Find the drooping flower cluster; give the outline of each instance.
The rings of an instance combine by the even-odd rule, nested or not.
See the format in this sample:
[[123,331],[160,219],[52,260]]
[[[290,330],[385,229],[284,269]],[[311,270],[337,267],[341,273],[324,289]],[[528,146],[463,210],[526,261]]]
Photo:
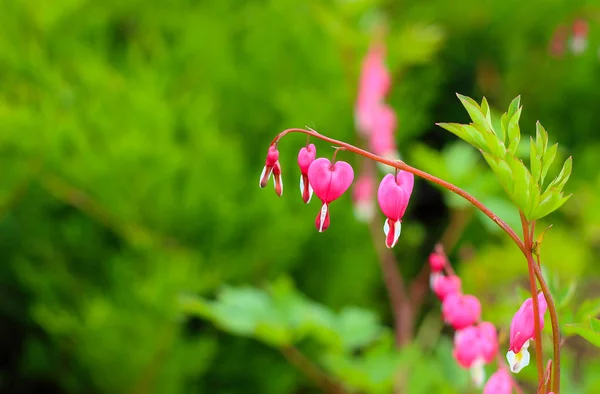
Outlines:
[[[312,144],[308,144],[298,153],[298,163],[300,170],[300,190],[303,201],[309,204],[313,192],[321,201],[322,205],[315,221],[315,226],[319,232],[325,231],[330,225],[330,214],[329,205],[344,194],[351,185],[354,179],[354,171],[349,163],[342,161],[335,161],[335,153],[332,161],[326,158],[316,158],[316,147]],[[386,218],[384,226],[384,232],[386,236],[386,245],[390,248],[396,244],[400,235],[402,218],[407,208],[414,184],[414,174],[403,171],[397,171],[396,174],[387,174],[381,182],[378,191],[378,199],[379,205]],[[275,145],[271,145],[268,151],[265,165],[260,178],[260,185],[263,189],[273,174],[276,194],[282,196],[283,186],[279,161],[279,152]]]
[[473,381],[478,387],[482,386],[485,380],[484,365],[492,362],[498,353],[498,338],[496,329],[492,323],[486,322],[480,322],[481,314],[481,303],[475,296],[463,294],[460,278],[454,273],[441,247],[439,245],[436,251],[429,256],[429,263],[431,271],[430,284],[433,291],[442,303],[442,314],[445,322],[455,329],[453,356],[460,366],[470,370]]
[[[499,346],[496,328],[490,322],[480,322],[481,312],[481,304],[475,296],[462,294],[460,278],[453,271],[441,247],[440,245],[429,257],[430,275],[430,285],[433,291],[442,303],[442,314],[445,322],[452,326],[455,330],[453,355],[459,365],[470,370],[475,385],[481,386],[485,379],[483,366],[492,362],[498,353]],[[517,373],[529,363],[530,357],[528,352],[529,342],[535,337],[534,323],[533,302],[530,297],[521,306],[514,316],[511,323],[509,348],[507,356],[510,371]],[[507,369],[500,365],[498,370],[489,378],[483,390],[483,394],[510,394],[515,384]],[[538,296],[540,328],[543,328],[547,304],[542,292]]]

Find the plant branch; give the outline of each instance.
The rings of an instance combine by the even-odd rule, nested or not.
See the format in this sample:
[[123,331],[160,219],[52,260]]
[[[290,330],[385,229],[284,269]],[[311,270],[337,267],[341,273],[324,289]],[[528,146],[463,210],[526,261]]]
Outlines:
[[520,212],[521,221],[524,237],[524,242],[525,246],[528,250],[526,257],[528,265],[529,281],[533,307],[534,333],[534,337],[536,356],[536,361],[538,376],[538,380],[539,384],[542,384],[544,378],[543,355],[541,329],[539,315],[539,307],[535,277],[534,267],[535,263],[532,254],[531,226],[522,212]]
[[[521,251],[525,257],[532,254],[531,244],[528,250],[523,242],[512,228],[474,197],[462,189],[450,183],[425,172],[410,166],[399,160],[392,160],[386,159],[354,146],[331,138],[323,135],[313,130],[308,130],[296,128],[284,130],[275,137],[271,144],[276,145],[282,137],[289,133],[304,133],[327,142],[344,147],[348,151],[389,166],[412,173],[417,176],[439,185],[464,198],[486,215],[502,229],[513,241]],[[556,347],[559,346],[560,334],[558,330],[558,319],[554,302],[538,265],[533,264],[533,270],[547,302],[552,323],[553,339],[555,350],[554,354],[553,371],[554,380],[553,385],[554,394],[559,394],[560,382],[560,368],[559,355],[560,349]]]

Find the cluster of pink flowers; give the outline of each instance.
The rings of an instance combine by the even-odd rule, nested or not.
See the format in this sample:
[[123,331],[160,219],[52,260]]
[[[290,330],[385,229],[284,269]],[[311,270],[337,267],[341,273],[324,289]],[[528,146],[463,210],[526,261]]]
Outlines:
[[[391,159],[399,159],[399,155],[394,137],[397,124],[397,119],[394,111],[384,100],[391,87],[391,77],[385,64],[386,48],[379,40],[371,45],[363,61],[359,81],[357,98],[355,108],[355,123],[360,136],[366,141],[368,149],[377,155]],[[374,217],[375,182],[374,167],[363,166],[353,191],[353,196],[355,216],[361,221],[368,222]]]
[[[313,193],[321,200],[322,204],[315,221],[315,226],[319,232],[325,231],[330,225],[329,205],[344,194],[351,185],[354,179],[354,172],[351,166],[346,162],[316,157],[316,147],[312,144],[308,144],[299,151],[298,158],[298,164],[300,168],[300,190],[303,201],[309,203]],[[407,208],[414,185],[414,175],[404,171],[397,171],[396,174],[388,174],[384,176],[379,186],[377,195],[379,205],[386,218],[384,226],[384,232],[386,236],[386,245],[390,248],[396,244],[400,235],[402,218]],[[283,192],[283,187],[279,157],[279,152],[275,145],[270,145],[260,180],[259,187],[264,188],[272,174],[276,193],[281,196]]]
[[[443,251],[439,248],[429,256],[429,263],[431,271],[430,284],[433,291],[442,303],[442,314],[445,322],[455,329],[453,356],[462,368],[470,369],[474,383],[479,387],[483,386],[485,379],[484,365],[492,362],[497,356],[499,347],[497,331],[493,324],[488,322],[481,322],[481,304],[475,296],[462,294],[461,279],[454,273]],[[527,350],[530,341],[534,336],[533,307],[532,299],[528,298],[521,306],[511,321],[509,350],[507,356],[509,367],[512,372],[517,373],[529,363],[529,354]],[[489,378],[483,390],[483,394],[511,394],[515,384],[506,367],[500,365],[498,370]],[[543,320],[547,305],[542,293],[538,295],[540,324],[543,328]]]

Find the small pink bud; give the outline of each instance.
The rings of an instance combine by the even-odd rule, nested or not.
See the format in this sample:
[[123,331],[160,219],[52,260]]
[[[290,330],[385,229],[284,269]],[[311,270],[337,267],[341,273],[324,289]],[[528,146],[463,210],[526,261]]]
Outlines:
[[381,181],[378,191],[378,199],[379,205],[384,214],[387,218],[384,225],[384,232],[386,236],[386,247],[391,248],[397,243],[401,230],[401,220],[407,208],[414,184],[414,174],[404,171],[399,171],[396,176],[388,173]]
[[484,387],[483,394],[512,394],[513,383],[512,378],[508,372],[505,368],[501,368],[494,373],[489,379]]
[[443,302],[448,295],[453,294],[460,294],[461,290],[461,281],[459,277],[455,275],[445,276],[441,274],[432,274],[432,287],[434,292],[441,301]]
[[444,300],[442,306],[442,312],[445,322],[449,324],[456,330],[460,330],[477,322],[481,316],[481,305],[478,299],[472,295],[463,295],[454,293],[447,295]]
[[430,267],[432,272],[441,272],[444,268],[446,264],[446,260],[444,256],[438,253],[432,252],[429,257],[429,261]]
[[[528,351],[529,341],[535,336],[533,305],[532,298],[528,298],[523,303],[519,309],[515,314],[511,322],[510,331],[509,350],[506,356],[512,372],[517,373],[523,368],[529,364],[530,356]],[[547,309],[547,304],[542,292],[537,295],[539,310],[539,316],[540,328],[544,327],[544,316]]]
[[298,155],[298,163],[301,171],[300,182],[300,189],[302,198],[305,203],[309,202],[313,194],[313,190],[308,180],[308,170],[311,163],[315,160],[316,156],[316,148],[314,144],[310,144],[306,147],[303,147],[300,151]]
[[369,171],[365,172],[362,172],[354,185],[352,195],[353,199],[355,216],[359,221],[370,222],[373,218],[375,213],[374,202],[374,195],[375,181],[373,175]]
[[319,214],[316,219],[315,224],[320,233],[324,231],[328,228],[330,222],[328,204],[340,197],[350,186],[354,177],[354,173],[352,167],[347,163],[343,161],[338,161],[331,163],[327,158],[318,158],[311,163],[308,170],[308,180],[316,195],[321,200],[323,204]]
[[274,175],[274,184],[276,192],[280,197],[283,192],[283,186],[281,174],[281,168],[278,160],[279,156],[279,153],[277,149],[274,145],[271,145],[268,150],[268,153],[266,158],[265,165],[261,174],[259,185],[262,188],[266,187],[268,181],[272,174]]

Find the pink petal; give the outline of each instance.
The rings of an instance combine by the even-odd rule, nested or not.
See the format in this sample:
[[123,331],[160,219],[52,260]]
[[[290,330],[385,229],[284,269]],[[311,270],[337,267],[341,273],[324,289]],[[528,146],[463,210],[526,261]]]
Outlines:
[[354,177],[354,173],[352,167],[347,163],[342,161],[338,161],[333,164],[326,158],[319,158],[311,163],[308,172],[308,176],[309,182],[313,189],[315,194],[325,203],[329,203],[340,197],[350,186]]

